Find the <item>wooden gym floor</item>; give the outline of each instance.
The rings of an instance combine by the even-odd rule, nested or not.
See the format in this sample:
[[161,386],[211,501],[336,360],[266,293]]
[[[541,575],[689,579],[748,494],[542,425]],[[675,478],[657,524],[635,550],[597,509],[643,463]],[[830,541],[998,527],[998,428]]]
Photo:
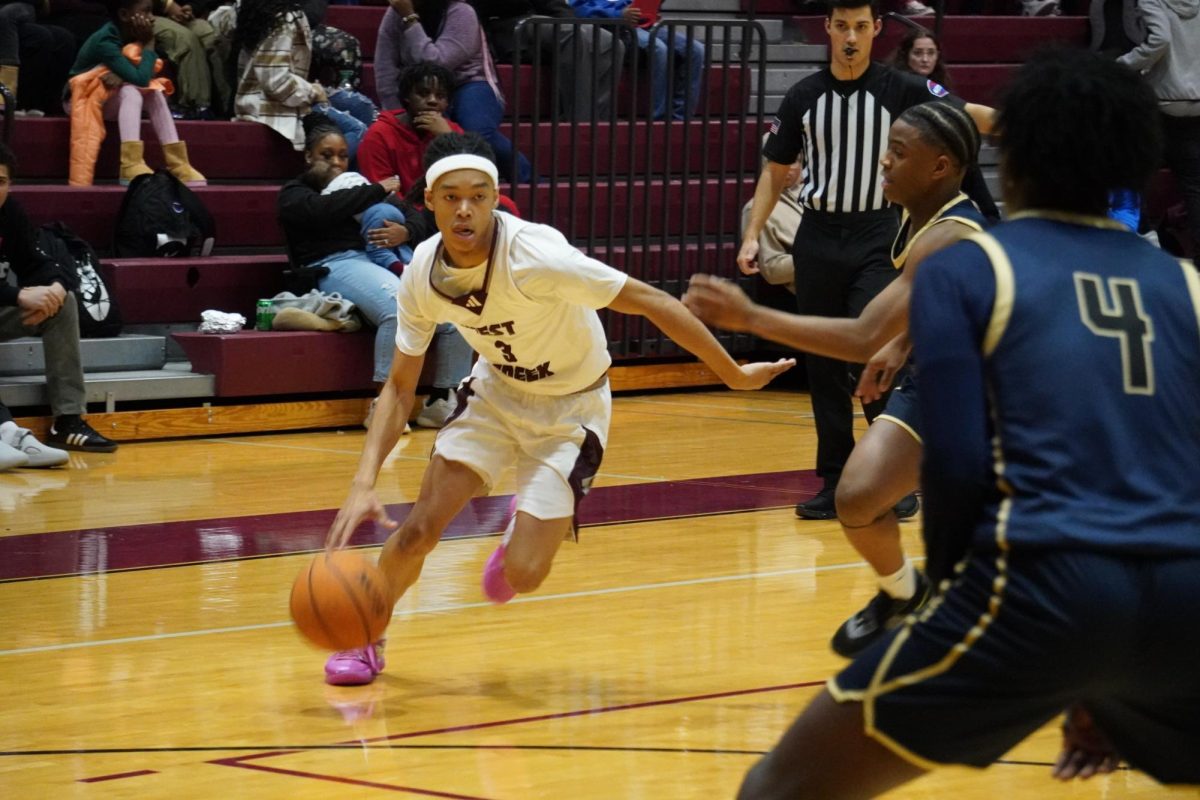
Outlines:
[[[797,521],[790,507],[818,488],[810,472],[815,438],[804,394],[713,392],[619,397],[602,475],[586,503],[581,543],[564,545],[552,575],[539,592],[500,608],[487,605],[478,589],[479,570],[495,543],[511,482],[467,510],[431,558],[421,581],[399,606],[389,631],[386,672],[371,687],[333,688],[322,683],[323,655],[300,641],[286,618],[289,583],[320,543],[353,471],[363,434],[358,430],[125,444],[115,455],[74,456],[71,469],[0,473],[0,680],[5,702],[0,737],[0,796],[11,798],[227,797],[348,798],[389,796],[522,800],[732,798],[746,770],[842,662],[826,646],[835,627],[874,593],[872,578],[832,523]],[[1059,738],[1051,725],[988,770],[945,769],[890,795],[895,798],[1155,798],[1196,794],[1166,790],[1129,769],[1085,784],[1057,785],[1048,776]],[[404,505],[414,497],[434,434],[421,430],[404,439],[379,479],[384,502]],[[919,526],[905,524],[906,545],[918,553]],[[373,554],[380,540],[364,528],[357,542]]]

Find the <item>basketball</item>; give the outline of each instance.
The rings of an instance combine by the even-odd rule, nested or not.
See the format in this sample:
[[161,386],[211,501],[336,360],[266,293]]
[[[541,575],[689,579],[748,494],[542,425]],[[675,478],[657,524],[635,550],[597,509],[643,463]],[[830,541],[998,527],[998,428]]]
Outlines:
[[290,598],[290,614],[300,633],[316,646],[329,650],[346,650],[363,647],[381,638],[390,618],[390,606],[383,576],[377,567],[357,552],[338,551],[320,553],[301,571],[294,581]]

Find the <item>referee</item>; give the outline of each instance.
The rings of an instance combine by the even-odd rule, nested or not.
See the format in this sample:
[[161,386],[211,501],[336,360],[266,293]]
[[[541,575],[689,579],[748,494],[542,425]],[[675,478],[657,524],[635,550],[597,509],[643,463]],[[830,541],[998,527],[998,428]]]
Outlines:
[[[786,183],[787,168],[799,158],[804,167],[799,198],[804,212],[792,247],[799,314],[854,318],[896,275],[889,255],[900,218],[883,196],[878,162],[887,148],[887,134],[893,120],[911,106],[940,98],[964,105],[938,83],[870,61],[872,43],[882,27],[877,3],[860,0],[831,0],[825,26],[830,39],[830,66],[792,86],[783,100],[763,148],[766,165],[759,180],[737,260],[743,274],[757,274],[758,238]],[[835,519],[834,493],[844,465],[854,445],[851,394],[855,378],[845,362],[805,353],[818,441],[816,471],[824,486],[815,497],[796,506],[798,518]],[[990,130],[992,110],[988,107],[964,104],[983,134]],[[886,404],[886,396],[863,407],[870,422]]]

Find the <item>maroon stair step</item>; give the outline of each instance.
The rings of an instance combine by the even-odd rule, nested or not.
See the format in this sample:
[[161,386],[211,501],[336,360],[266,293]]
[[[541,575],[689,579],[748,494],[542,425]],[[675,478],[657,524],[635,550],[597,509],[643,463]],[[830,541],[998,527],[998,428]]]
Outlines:
[[198,322],[203,311],[211,309],[242,314],[249,320],[254,320],[256,300],[273,296],[282,290],[282,272],[288,264],[286,256],[280,254],[259,256],[247,255],[180,258],[107,259],[102,261],[100,270],[110,292],[118,302],[124,321],[131,324]]

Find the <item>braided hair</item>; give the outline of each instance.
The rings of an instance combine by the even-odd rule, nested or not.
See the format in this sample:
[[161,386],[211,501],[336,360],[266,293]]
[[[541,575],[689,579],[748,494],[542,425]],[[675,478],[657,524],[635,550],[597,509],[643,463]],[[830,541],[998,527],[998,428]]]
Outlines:
[[973,119],[962,107],[939,101],[925,103],[911,107],[902,113],[898,119],[915,128],[924,140],[944,150],[966,171],[977,163],[981,137]]
[[267,35],[282,24],[285,16],[292,11],[303,13],[303,0],[246,0],[239,5],[233,43],[236,53],[245,50],[252,53]]

